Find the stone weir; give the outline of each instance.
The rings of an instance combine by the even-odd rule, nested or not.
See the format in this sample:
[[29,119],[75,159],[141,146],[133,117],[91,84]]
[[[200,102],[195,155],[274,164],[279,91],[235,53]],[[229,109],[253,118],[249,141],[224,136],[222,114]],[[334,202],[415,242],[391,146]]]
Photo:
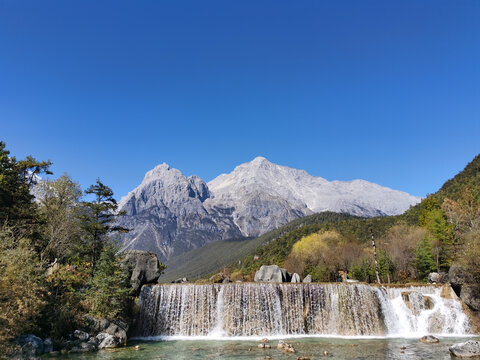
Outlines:
[[461,303],[453,296],[444,296],[442,288],[430,286],[421,286],[398,288],[387,288],[358,284],[320,284],[242,283],[201,285],[189,284],[154,285],[143,287],[139,298],[140,309],[134,337],[173,336],[261,336],[306,335],[345,336],[394,336],[403,337],[422,336],[428,333],[453,336],[470,334],[469,319],[463,311]]

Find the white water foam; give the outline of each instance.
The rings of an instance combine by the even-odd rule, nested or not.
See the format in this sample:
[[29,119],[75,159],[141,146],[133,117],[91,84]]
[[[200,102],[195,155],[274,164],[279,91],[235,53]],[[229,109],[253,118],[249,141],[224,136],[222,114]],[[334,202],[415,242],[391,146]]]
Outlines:
[[146,286],[142,290],[139,303],[141,309],[135,336],[144,340],[195,339],[222,340],[226,339],[247,340],[259,339],[267,336],[272,339],[298,337],[338,337],[345,338],[420,337],[426,334],[434,334],[438,336],[465,336],[471,334],[469,321],[458,299],[448,299],[441,296],[441,288],[422,286],[399,288],[382,288],[359,284],[295,284],[241,283],[204,285],[183,284]]

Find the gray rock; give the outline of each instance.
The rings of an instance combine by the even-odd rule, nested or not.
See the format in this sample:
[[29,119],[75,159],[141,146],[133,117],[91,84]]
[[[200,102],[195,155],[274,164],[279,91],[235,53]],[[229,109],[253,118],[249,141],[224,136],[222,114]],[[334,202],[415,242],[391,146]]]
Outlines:
[[48,338],[46,339],[45,339],[43,343],[44,343],[44,353],[51,353],[53,350],[53,343],[52,339]]
[[291,282],[294,283],[299,283],[301,282],[301,278],[300,278],[299,274],[295,273],[293,273],[291,277]]
[[80,340],[85,341],[89,339],[90,337],[91,336],[87,333],[83,331],[79,330],[75,330],[73,334],[73,337]]
[[99,349],[114,348],[119,347],[124,345],[124,343],[117,337],[113,335],[108,334],[102,341],[99,345],[98,348]]
[[455,292],[457,296],[460,296],[461,289],[462,285],[469,282],[468,276],[468,272],[462,267],[458,265],[455,264],[450,267],[448,275],[448,278],[452,288]]
[[70,354],[71,353],[92,352],[97,350],[98,348],[97,344],[94,342],[87,340],[88,341],[77,340],[71,345],[73,345],[69,350]]
[[419,342],[426,343],[438,343],[439,341],[439,339],[431,335],[426,335],[419,339]]
[[108,320],[103,318],[101,319],[96,318],[92,316],[87,316],[86,321],[87,319],[88,326],[91,332],[96,333],[102,332],[106,329],[107,329],[110,324]]
[[110,334],[103,332],[98,334],[97,333],[96,338],[99,343],[103,342],[103,340],[109,336],[111,336]]
[[[111,323],[109,327],[104,332],[115,337],[117,342],[122,345],[126,345],[127,339],[128,326],[129,325],[124,322],[117,320],[116,321]],[[101,342],[104,343],[105,339]]]
[[311,283],[312,281],[312,277],[309,273],[303,280],[304,283]]
[[476,357],[480,356],[480,341],[468,340],[467,342],[455,344],[449,347],[449,350],[452,355],[458,357],[465,358]]
[[126,215],[119,218],[119,225],[133,230],[121,235],[125,250],[130,249],[144,250],[156,253],[160,261],[164,263],[172,257],[214,241],[244,237],[232,218],[233,209],[215,205],[211,206],[207,200],[211,199],[211,194],[206,183],[196,176],[185,177],[179,170],[173,169],[166,164],[162,164],[147,172],[142,183],[119,202],[119,210],[126,211]]
[[189,281],[185,276],[184,278],[180,278],[173,281],[171,282],[174,283],[188,283]]
[[462,285],[461,290],[460,297],[466,305],[470,308],[475,311],[480,311],[480,285],[478,284],[466,284]]
[[447,282],[448,280],[448,274],[444,272],[432,272],[431,274],[430,272],[427,278],[428,283],[437,284],[442,284]]
[[276,265],[272,265],[266,266],[267,265],[262,265],[255,275],[254,280],[256,282],[290,282],[291,280],[288,272],[284,269]]
[[44,343],[42,339],[32,334],[26,335],[21,335],[16,341],[21,347],[22,358],[33,358],[40,355],[44,353]]
[[131,271],[130,281],[131,281],[133,291],[138,294],[142,285],[150,283],[156,283],[162,273],[162,269],[159,262],[157,255],[154,253],[138,250],[130,250],[125,252],[125,256],[122,262],[123,265],[128,267]]

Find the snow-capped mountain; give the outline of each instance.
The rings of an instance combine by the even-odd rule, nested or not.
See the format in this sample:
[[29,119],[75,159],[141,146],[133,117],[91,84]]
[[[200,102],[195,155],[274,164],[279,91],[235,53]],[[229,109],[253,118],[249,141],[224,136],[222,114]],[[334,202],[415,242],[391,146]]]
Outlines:
[[121,225],[134,229],[123,237],[124,249],[143,249],[158,253],[163,261],[190,249],[202,246],[209,242],[246,236],[257,236],[285,224],[290,221],[316,212],[329,211],[342,212],[360,216],[396,215],[402,213],[422,199],[403,192],[390,189],[364,180],[342,181],[328,181],[322,178],[312,176],[304,171],[274,164],[262,157],[257,157],[252,161],[238,166],[229,174],[222,174],[207,184],[196,176],[185,177],[181,172],[164,164],[158,166],[148,172],[140,185],[121,200],[119,208],[128,213],[121,221]]

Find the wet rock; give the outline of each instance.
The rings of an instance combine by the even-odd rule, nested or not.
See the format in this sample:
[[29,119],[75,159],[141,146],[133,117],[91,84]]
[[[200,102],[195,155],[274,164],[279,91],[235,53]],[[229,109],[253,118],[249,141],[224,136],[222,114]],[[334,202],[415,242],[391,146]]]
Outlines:
[[85,341],[89,339],[90,337],[91,336],[87,333],[83,331],[79,330],[75,330],[73,334],[73,337],[80,340]]
[[450,285],[451,284],[444,284],[446,285],[442,286],[440,295],[442,298],[449,299],[458,299],[457,295],[455,293]]
[[437,284],[446,283],[448,280],[448,274],[444,272],[432,272],[431,274],[430,272],[427,278],[428,283]]
[[455,344],[449,347],[449,350],[452,355],[458,357],[462,358],[479,357],[480,355],[480,341],[469,340],[469,341],[462,343]]
[[[115,321],[111,323],[109,327],[104,332],[115,337],[115,342],[119,344],[116,345],[126,345],[127,339],[128,324],[120,320],[115,320]],[[113,340],[109,340],[109,344],[113,342]],[[105,339],[101,342],[103,343],[106,339]]]
[[419,339],[419,342],[426,343],[438,343],[439,341],[439,339],[431,335],[426,335]]
[[131,271],[130,275],[130,279],[133,291],[138,294],[142,285],[150,283],[156,283],[161,274],[163,269],[156,254],[150,252],[139,250],[129,250],[124,253],[125,256],[121,263]]
[[480,311],[480,285],[478,284],[464,284],[461,289],[460,297],[467,306],[471,309],[475,311]]
[[303,283],[311,283],[312,281],[312,277],[309,273],[303,280]]
[[185,277],[177,279],[173,281],[171,282],[173,283],[187,283],[190,281]]
[[442,314],[437,312],[431,317],[430,322],[430,327],[429,325],[428,331],[432,333],[440,333],[443,331],[445,324],[445,318]]
[[292,345],[285,342],[281,340],[280,340],[277,346],[277,348],[283,351],[283,352],[294,353],[295,353],[295,350],[293,346]]
[[114,348],[119,347],[125,345],[125,343],[119,338],[113,335],[108,334],[102,341],[98,346],[98,349]]
[[291,278],[289,273],[284,269],[276,265],[271,265],[267,266],[263,264],[260,269],[255,273],[254,282],[290,282]]
[[434,303],[431,297],[423,295],[419,292],[415,291],[405,291],[401,293],[401,295],[403,300],[406,305],[411,311],[414,315],[418,315],[421,311],[433,309]]
[[98,347],[96,343],[92,341],[88,341],[76,340],[71,345],[73,346],[69,347],[69,352],[72,353],[91,352],[95,351],[99,348]]
[[301,278],[300,278],[299,274],[295,273],[293,273],[291,277],[291,282],[294,283],[299,283],[301,282]]
[[42,339],[32,334],[22,335],[15,341],[21,346],[21,354],[22,358],[34,358],[44,353],[44,343]]
[[262,343],[269,343],[270,342],[268,338],[264,338],[259,341]]

